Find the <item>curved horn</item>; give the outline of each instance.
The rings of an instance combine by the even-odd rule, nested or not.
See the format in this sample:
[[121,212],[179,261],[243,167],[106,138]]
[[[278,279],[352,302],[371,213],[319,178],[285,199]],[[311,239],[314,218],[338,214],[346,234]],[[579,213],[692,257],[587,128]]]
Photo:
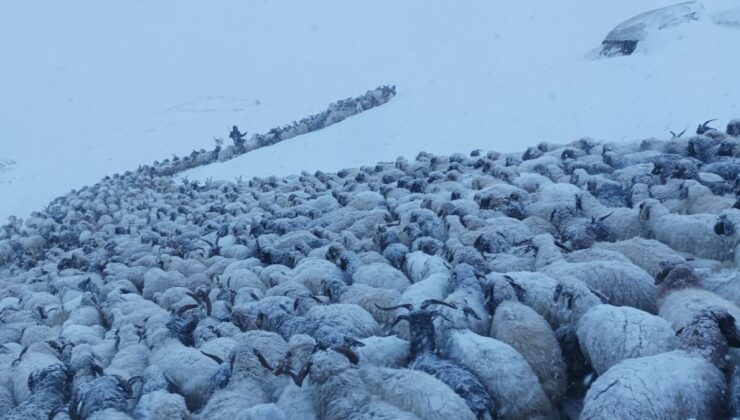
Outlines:
[[390,311],[402,308],[406,309],[410,311],[414,308],[411,304],[401,304],[393,306],[388,307],[384,307],[379,305],[376,303],[375,305],[378,309],[386,311]]
[[409,321],[410,321],[408,315],[401,315],[397,317],[391,326],[391,328],[395,327],[399,322],[404,320]]
[[598,297],[602,302],[603,303],[608,303],[610,299],[608,299],[610,298],[598,290],[593,288],[589,286],[587,286],[591,292],[592,293]]
[[429,306],[433,304],[436,304],[446,306],[453,309],[458,309],[456,305],[443,301],[436,299],[428,299],[424,301],[423,301],[421,305],[421,309],[425,309]]
[[205,352],[201,350],[201,353],[206,356],[212,359],[218,363],[218,364],[222,364],[223,363],[223,359],[215,355]]
[[350,363],[355,365],[359,363],[359,358],[356,353],[349,348],[343,346],[335,349],[333,349],[339,353],[344,355],[350,362]]
[[253,353],[257,358],[260,364],[266,369],[272,372],[275,370],[270,366],[269,362],[264,358],[264,357],[259,350],[255,348],[254,350],[253,348]]

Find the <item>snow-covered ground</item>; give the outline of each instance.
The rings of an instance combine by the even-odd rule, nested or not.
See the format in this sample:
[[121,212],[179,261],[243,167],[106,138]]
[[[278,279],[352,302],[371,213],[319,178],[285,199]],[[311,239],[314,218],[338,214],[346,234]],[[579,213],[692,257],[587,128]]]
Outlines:
[[617,23],[646,10],[672,4],[664,0],[599,1],[485,0],[430,2],[422,0],[349,2],[338,0],[268,2],[225,0],[214,2],[157,1],[102,2],[93,0],[60,2],[7,0],[0,5],[0,221],[15,213],[22,217],[69,190],[98,180],[103,176],[197,148],[212,148],[214,136],[225,138],[232,123],[254,133],[321,111],[332,101],[359,94],[382,84],[396,84],[399,94],[390,103],[323,130],[248,154],[235,160],[185,173],[192,179],[296,173],[302,170],[333,170],[416,154],[421,149],[443,154],[474,149],[521,150],[542,140],[564,142],[585,136],[614,141],[666,135],[668,130],[693,129],[701,119],[718,118],[717,128],[740,115],[740,56],[735,51],[740,42],[740,6],[736,0],[705,2],[707,18],[649,37],[632,56],[595,60],[602,39]]

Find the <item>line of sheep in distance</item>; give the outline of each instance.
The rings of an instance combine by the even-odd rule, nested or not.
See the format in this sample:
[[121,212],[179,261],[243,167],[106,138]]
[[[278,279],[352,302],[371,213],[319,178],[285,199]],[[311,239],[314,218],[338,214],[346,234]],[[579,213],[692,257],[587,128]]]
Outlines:
[[156,170],[139,170],[113,176],[54,200],[46,209],[0,227],[0,418],[15,419],[496,419],[720,418],[740,414],[740,371],[736,370],[740,314],[740,205],[740,119],[723,132],[701,125],[696,135],[630,143],[600,143],[586,138],[564,145],[542,143],[522,153],[473,152],[443,156],[422,152],[416,157],[334,172],[201,183],[159,175]]

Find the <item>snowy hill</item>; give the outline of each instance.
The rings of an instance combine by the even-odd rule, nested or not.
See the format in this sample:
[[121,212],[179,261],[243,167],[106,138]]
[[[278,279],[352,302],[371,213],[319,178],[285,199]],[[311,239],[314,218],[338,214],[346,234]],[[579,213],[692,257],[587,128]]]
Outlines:
[[503,1],[439,2],[433,8],[425,1],[350,3],[334,0],[283,3],[224,1],[213,4],[173,2],[88,2],[1,2],[0,9],[0,126],[4,130],[0,142],[0,221],[12,214],[24,216],[71,189],[95,182],[103,176],[198,148],[212,148],[214,137],[225,137],[232,123],[254,134],[317,112],[331,102],[383,84],[397,84],[400,93],[391,103],[325,129],[231,161],[185,174],[192,179],[295,173],[301,170],[331,170],[416,154],[421,149],[440,154],[477,148],[505,151],[521,150],[542,140],[565,142],[585,136],[617,142],[667,134],[668,129],[680,131],[704,119],[717,118],[719,127],[740,114],[735,92],[740,91],[740,57],[727,51],[739,42],[737,1],[707,2],[705,19],[661,33],[640,45],[633,56],[596,60],[601,40],[616,24],[646,10],[671,4],[666,1]]

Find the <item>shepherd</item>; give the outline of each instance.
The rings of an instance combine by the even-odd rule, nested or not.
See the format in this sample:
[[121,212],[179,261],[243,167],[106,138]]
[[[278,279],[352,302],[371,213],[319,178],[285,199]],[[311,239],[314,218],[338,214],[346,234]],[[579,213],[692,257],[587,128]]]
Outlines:
[[243,138],[247,135],[247,132],[241,133],[236,125],[234,125],[229,135],[229,137],[233,140],[235,148],[237,153],[245,153],[245,141],[247,141]]

